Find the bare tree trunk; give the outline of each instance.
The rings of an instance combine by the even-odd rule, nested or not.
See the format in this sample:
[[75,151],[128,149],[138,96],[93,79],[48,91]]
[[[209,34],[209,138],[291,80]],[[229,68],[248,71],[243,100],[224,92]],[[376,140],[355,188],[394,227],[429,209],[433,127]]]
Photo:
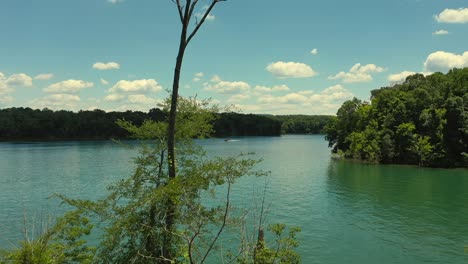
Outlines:
[[[176,123],[177,107],[179,84],[183,58],[186,46],[185,41],[187,28],[184,23],[181,36],[181,40],[174,73],[173,88],[171,98],[171,107],[169,115],[168,138],[168,167],[169,181],[176,177],[175,148],[175,135]],[[165,221],[166,229],[162,255],[166,259],[173,259],[173,252],[171,252],[172,238],[174,223],[175,206],[170,197],[167,199],[167,213]]]

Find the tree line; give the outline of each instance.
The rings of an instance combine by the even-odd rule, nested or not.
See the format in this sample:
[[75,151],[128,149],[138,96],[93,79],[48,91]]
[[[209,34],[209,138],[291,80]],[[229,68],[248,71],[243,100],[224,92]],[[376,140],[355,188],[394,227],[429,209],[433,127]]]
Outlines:
[[[42,110],[18,107],[20,108],[12,108],[0,109],[0,140],[19,140],[23,139],[40,140],[62,140],[85,139],[124,139],[129,138],[130,133],[116,124],[117,120],[121,119],[129,121],[138,126],[146,120],[159,121],[165,121],[168,117],[167,111],[157,108],[151,109],[147,112],[136,111],[114,112],[107,112],[98,109],[75,112],[63,110],[55,111],[46,108]],[[243,136],[277,136],[283,134],[311,133],[316,134],[322,131],[330,116],[276,116],[234,113],[235,112],[217,113],[215,119],[212,123],[214,130],[211,136],[220,137]]]
[[409,76],[403,83],[371,91],[371,103],[355,99],[343,103],[336,115],[326,127],[326,137],[333,152],[348,158],[377,163],[387,163],[408,164],[432,167],[468,167],[468,68],[450,70],[447,74],[437,73],[427,76],[417,74]]

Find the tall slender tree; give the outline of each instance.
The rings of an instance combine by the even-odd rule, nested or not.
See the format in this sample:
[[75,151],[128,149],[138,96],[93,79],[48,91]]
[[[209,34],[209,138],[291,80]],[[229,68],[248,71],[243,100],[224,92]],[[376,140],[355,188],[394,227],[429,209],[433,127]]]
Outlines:
[[[187,47],[190,42],[199,30],[216,4],[226,0],[211,0],[211,2],[203,13],[203,14],[199,20],[196,15],[197,5],[199,4],[199,0],[171,0],[176,4],[179,17],[182,25],[178,52],[174,72],[173,85],[171,97],[171,105],[169,114],[168,125],[167,145],[168,147],[168,175],[170,179],[174,179],[176,176],[176,161],[175,144],[176,122],[178,95],[180,78],[184,55]],[[168,214],[166,218],[166,227],[170,233],[174,225],[174,218],[175,208],[171,201],[168,201]],[[172,255],[168,246],[163,249],[163,256],[168,259],[172,259]],[[171,240],[172,236],[168,235],[164,244],[169,245],[173,244]],[[195,23],[192,29],[191,22],[195,16]]]

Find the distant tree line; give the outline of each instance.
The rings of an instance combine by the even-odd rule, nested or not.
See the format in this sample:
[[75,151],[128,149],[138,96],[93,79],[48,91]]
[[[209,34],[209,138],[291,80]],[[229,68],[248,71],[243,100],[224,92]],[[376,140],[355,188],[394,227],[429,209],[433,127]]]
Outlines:
[[[135,126],[140,126],[144,120],[162,121],[167,119],[167,112],[157,108],[153,108],[147,112],[136,111],[114,112],[107,112],[98,109],[94,110],[74,112],[65,110],[55,111],[46,108],[41,110],[34,110],[30,108],[9,108],[0,110],[0,140],[19,140],[23,139],[34,140],[58,140],[91,139],[124,139],[129,137],[129,132],[115,124],[117,120],[122,119],[132,122]],[[219,113],[213,124],[215,137],[250,136],[277,136],[282,134],[309,133],[320,133],[330,117],[316,116],[277,116],[246,114],[234,113]]]
[[281,129],[283,134],[325,134],[324,128],[329,121],[333,118],[333,116],[325,115],[279,115],[271,117],[282,122],[282,127]]
[[389,87],[385,87],[371,92],[371,102],[367,103],[355,98],[343,104],[326,128],[327,140],[335,153],[339,153],[347,158],[355,159],[378,163],[388,163],[411,164],[422,166],[439,167],[468,167],[468,68],[451,70],[447,74],[435,73],[426,77],[421,74],[417,74],[407,77],[405,82]]

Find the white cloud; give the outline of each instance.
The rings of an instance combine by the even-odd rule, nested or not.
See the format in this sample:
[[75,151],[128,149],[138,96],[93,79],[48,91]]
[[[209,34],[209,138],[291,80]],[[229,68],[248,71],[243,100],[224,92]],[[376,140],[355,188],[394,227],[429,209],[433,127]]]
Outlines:
[[335,114],[337,110],[345,100],[351,99],[353,95],[351,92],[340,85],[336,85],[327,88],[319,92],[308,90],[301,91],[279,96],[274,96],[270,94],[266,94],[259,96],[255,104],[237,104],[236,107],[246,112],[277,114]]
[[147,97],[146,95],[142,94],[133,94],[128,96],[128,100],[130,103],[139,104],[151,104],[155,105],[159,101],[153,98]]
[[94,83],[81,80],[78,80],[70,79],[68,80],[56,83],[53,84],[44,89],[45,92],[52,93],[77,93],[83,89],[90,88],[94,86]]
[[45,97],[34,99],[28,102],[31,108],[39,108],[37,109],[47,108],[57,110],[67,109],[68,110],[77,110],[78,103],[80,102],[80,97],[76,95],[64,94],[52,94]]
[[462,68],[468,66],[468,51],[466,51],[462,54],[458,55],[453,53],[441,51],[437,51],[429,55],[424,63],[424,66],[426,70],[434,72],[439,71],[444,72],[449,70],[453,68]]
[[432,35],[445,35],[450,33],[446,30],[438,30],[434,32],[433,31]]
[[[389,75],[388,78],[387,78],[390,83],[401,83],[405,81],[408,76],[413,75],[419,73],[418,72],[406,71],[405,71],[398,73]],[[422,74],[425,76],[432,74],[432,72],[419,72],[420,74]]]
[[0,71],[0,97],[5,97],[7,93],[8,94],[14,91],[13,89],[7,86],[6,81],[6,76],[2,73]]
[[50,74],[39,74],[34,77],[35,80],[48,80],[54,77],[54,74],[48,73]]
[[15,74],[13,74],[8,77],[4,74],[0,72],[0,103],[3,104],[9,103],[13,101],[14,100],[13,98],[10,94],[14,92],[16,88],[23,87],[31,87],[32,85],[32,78],[29,76],[23,73]]
[[308,65],[303,63],[293,62],[289,62],[277,61],[279,62],[270,63],[266,68],[266,70],[272,73],[275,77],[280,78],[301,78],[312,77],[318,74]]
[[242,101],[246,100],[250,98],[250,95],[246,94],[237,94],[232,96],[226,101],[229,103],[238,103]]
[[277,85],[272,87],[260,86],[259,85],[255,86],[254,91],[262,93],[265,92],[265,93],[274,92],[285,91],[289,91],[290,89],[288,86],[283,84],[284,85]]
[[18,73],[20,74],[15,74],[11,75],[7,78],[5,82],[7,86],[12,87],[28,87],[32,86],[32,78],[29,76],[23,73]]
[[218,75],[214,75],[211,79],[210,81],[213,82],[220,82],[221,80],[221,79]]
[[125,95],[116,93],[112,93],[108,95],[103,99],[106,101],[119,101],[125,98]]
[[283,96],[279,96],[267,95],[264,96],[259,98],[258,101],[259,103],[268,104],[273,104],[280,103],[278,104],[290,103],[294,103],[292,104],[299,103],[304,103],[308,100],[307,96],[304,95],[299,93],[290,93]]
[[267,95],[259,98],[257,102],[264,103],[315,103],[321,103],[334,101],[339,100],[344,100],[348,99],[352,97],[352,93],[340,85],[335,85],[325,89],[319,93],[309,90],[292,93],[287,94],[283,96],[277,96]]
[[199,72],[195,74],[194,73],[194,78],[191,80],[194,82],[198,82],[204,77],[204,73],[203,72]]
[[11,96],[6,95],[4,96],[3,97],[2,92],[0,89],[0,104],[6,104],[10,103],[14,101],[14,98]]
[[468,23],[468,8],[460,8],[458,9],[447,9],[443,10],[440,14],[435,16],[436,21],[440,23]]
[[[206,12],[209,6],[208,5],[204,5],[201,11],[202,12],[197,12],[195,15],[195,17],[199,20],[201,20],[203,16]],[[208,14],[208,15],[205,20],[208,21],[214,21],[216,17],[214,15]]]
[[309,52],[313,55],[317,55],[318,53],[318,49],[316,48],[313,49]]
[[344,83],[345,83],[368,82],[373,80],[371,73],[379,73],[384,71],[385,69],[374,64],[361,65],[360,63],[356,63],[349,71],[350,72],[344,72],[342,71],[337,74],[333,76],[329,76],[328,79],[333,80],[341,79]]
[[215,75],[211,80],[211,83],[204,83],[204,90],[209,91],[210,91],[222,94],[231,94],[236,93],[245,92],[249,91],[250,87],[251,86],[247,83],[242,81],[232,81],[234,82],[227,81],[223,81],[219,76]]
[[106,85],[107,85],[110,83],[106,80],[101,78],[100,80],[101,84]]
[[115,62],[101,63],[103,62],[97,62],[91,66],[95,69],[100,70],[105,70],[120,69],[120,64]]
[[155,79],[141,79],[139,80],[130,81],[126,80],[121,80],[117,82],[114,86],[109,89],[109,92],[114,93],[114,92],[129,93],[139,93],[154,92],[158,92],[162,90],[162,88]]
[[129,81],[127,80],[120,80],[113,86],[108,90],[109,95],[104,98],[105,101],[119,101],[125,99],[129,100],[131,103],[135,102],[139,100],[149,102],[149,100],[147,100],[142,97],[144,94],[160,92],[162,88],[157,82],[156,80],[152,79],[142,79],[140,80]]

